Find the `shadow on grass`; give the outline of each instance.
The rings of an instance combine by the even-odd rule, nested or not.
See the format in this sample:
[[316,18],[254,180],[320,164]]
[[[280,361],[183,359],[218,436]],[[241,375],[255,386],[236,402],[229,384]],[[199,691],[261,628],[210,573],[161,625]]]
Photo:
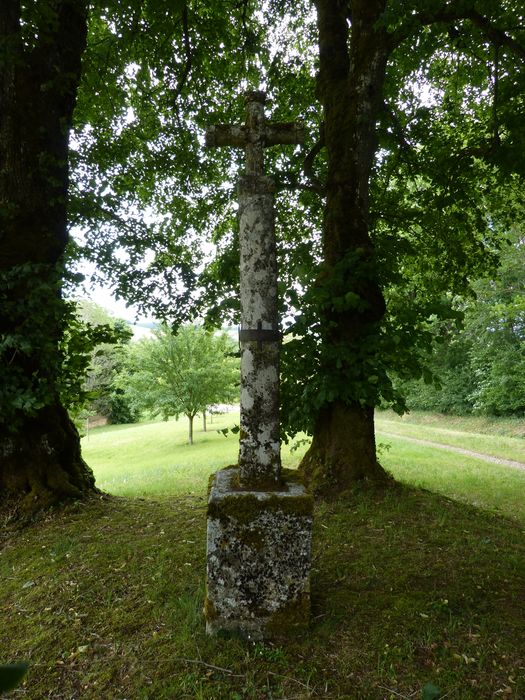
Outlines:
[[0,648],[8,650],[5,661],[28,660],[31,670],[20,698],[207,698],[211,699],[342,698],[371,700],[421,696],[422,685],[432,681],[448,698],[525,697],[525,673],[525,557],[523,526],[423,490],[396,485],[387,490],[359,489],[342,500],[317,506],[312,584],[312,623],[309,637],[291,642],[254,644],[207,638],[201,613],[205,574],[205,500],[197,496],[149,500],[109,498],[74,507],[12,535],[4,544],[0,557],[3,585],[0,604],[6,624],[0,627]]

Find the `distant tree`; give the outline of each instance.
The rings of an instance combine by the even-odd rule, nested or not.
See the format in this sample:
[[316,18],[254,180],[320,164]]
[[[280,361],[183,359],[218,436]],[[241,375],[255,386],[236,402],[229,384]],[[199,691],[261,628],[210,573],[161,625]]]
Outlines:
[[456,324],[449,322],[441,322],[436,319],[431,326],[431,331],[435,337],[433,352],[420,379],[412,379],[400,382],[397,386],[405,396],[408,409],[459,415],[471,413],[473,408],[472,395],[475,390],[476,378],[473,373],[470,360],[471,342]]
[[494,415],[525,415],[525,240],[517,229],[509,235],[509,243],[502,250],[500,267],[492,279],[475,281],[472,286],[475,296],[457,303],[464,321],[457,325],[435,322],[432,330],[438,342],[428,367],[426,383],[413,381],[404,384],[409,408],[459,414],[472,412]]
[[470,363],[472,373],[475,378],[475,388],[471,395],[474,412],[498,415],[525,415],[525,239],[522,232],[513,231],[510,243],[503,252],[501,266],[494,279],[479,281],[474,286],[476,298],[467,309],[464,334],[471,344]]
[[133,337],[133,333],[128,323],[121,319],[110,316],[105,309],[90,301],[82,300],[77,305],[79,318],[97,328],[107,328],[107,341],[97,344],[93,349],[86,379],[86,389],[89,394],[87,404],[84,408],[89,412],[105,417],[111,424],[130,423],[135,422],[138,418],[138,413],[130,404],[123,389],[115,384],[115,379],[123,368],[125,353],[125,347]]
[[144,339],[130,346],[125,368],[120,378],[120,383],[132,406],[155,415],[160,415],[165,419],[171,416],[185,415],[189,422],[189,443],[193,445],[193,421],[196,415],[205,411],[214,404],[231,402],[238,399],[238,386],[239,382],[238,363],[234,357],[235,345],[226,333],[216,335],[201,328],[189,325],[180,327],[176,334],[165,325],[156,330],[152,339]]

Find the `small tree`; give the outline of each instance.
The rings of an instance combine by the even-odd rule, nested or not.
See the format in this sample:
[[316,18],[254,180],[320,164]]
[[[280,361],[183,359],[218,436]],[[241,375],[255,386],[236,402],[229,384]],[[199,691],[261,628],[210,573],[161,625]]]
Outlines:
[[164,419],[173,416],[186,415],[189,422],[189,443],[193,445],[193,420],[197,414],[206,411],[209,406],[223,402],[231,402],[238,397],[238,365],[233,356],[235,348],[233,341],[224,333],[216,335],[201,328],[189,325],[181,327],[175,335],[167,326],[162,326],[154,332],[155,338],[142,340],[130,346],[125,370],[120,377],[120,383],[132,405],[142,410],[147,410],[153,415],[162,415]]

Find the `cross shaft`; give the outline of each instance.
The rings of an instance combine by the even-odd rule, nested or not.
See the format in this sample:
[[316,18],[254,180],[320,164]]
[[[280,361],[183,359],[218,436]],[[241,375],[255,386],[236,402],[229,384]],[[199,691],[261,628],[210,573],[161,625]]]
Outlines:
[[277,262],[274,217],[274,182],[264,175],[264,148],[279,144],[298,144],[304,140],[304,128],[294,123],[266,123],[264,112],[265,92],[248,92],[245,97],[246,121],[244,125],[220,125],[209,128],[206,135],[206,145],[210,147],[231,146],[244,148],[246,157],[245,173],[239,178],[240,274],[241,325],[239,337],[241,349],[241,400],[239,469],[241,486],[261,489],[278,486],[280,482],[279,371],[279,350],[280,344],[277,295]]

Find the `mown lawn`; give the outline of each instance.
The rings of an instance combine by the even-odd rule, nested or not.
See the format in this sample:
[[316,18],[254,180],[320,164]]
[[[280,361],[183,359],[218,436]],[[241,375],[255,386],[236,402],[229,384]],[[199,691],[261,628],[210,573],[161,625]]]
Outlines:
[[[104,488],[123,495],[102,496],[86,504],[78,504],[20,531],[6,532],[0,552],[0,616],[0,646],[4,660],[26,659],[31,665],[27,682],[10,698],[112,700],[202,698],[222,700],[316,698],[378,699],[421,698],[424,685],[432,682],[446,699],[525,698],[525,519],[521,510],[508,517],[496,514],[497,498],[478,507],[412,485],[429,464],[412,467],[418,456],[405,457],[399,473],[406,483],[384,490],[360,488],[335,503],[319,505],[316,510],[312,580],[312,626],[307,638],[263,644],[205,637],[202,613],[205,561],[205,484],[210,470],[236,460],[236,437],[197,433],[194,448],[185,447],[185,426],[168,423],[99,430],[90,435],[85,453]],[[394,445],[388,452],[389,468],[397,462]],[[468,496],[455,483],[451,488],[465,502]],[[492,493],[500,491],[499,478],[493,477]],[[147,485],[150,469],[154,477],[151,493]],[[284,460],[297,461],[299,452]]]
[[406,484],[421,487],[447,496],[459,502],[465,502],[525,523],[525,471],[495,464],[478,459],[437,449],[423,445],[413,444],[400,438],[384,437],[385,445],[381,452],[380,459],[385,468],[393,474],[396,479]]
[[[206,433],[195,420],[194,445],[188,445],[186,419],[97,428],[83,439],[83,455],[95,472],[98,486],[103,490],[115,495],[126,496],[150,496],[172,494],[204,493],[210,474],[227,465],[238,462],[238,435],[228,431],[225,436],[221,431],[235,427],[239,422],[239,411],[214,416],[211,423],[209,417]],[[293,444],[283,446],[282,455],[283,466],[291,468],[296,467],[305,448],[293,451]]]
[[[501,419],[497,422],[488,422],[486,418],[474,417],[442,417],[439,421],[434,414],[427,414],[415,413],[400,417],[391,412],[377,412],[376,417],[376,428],[379,433],[388,432],[463,448],[497,457],[525,463],[525,421],[509,420]],[[486,432],[481,432],[484,427]]]

